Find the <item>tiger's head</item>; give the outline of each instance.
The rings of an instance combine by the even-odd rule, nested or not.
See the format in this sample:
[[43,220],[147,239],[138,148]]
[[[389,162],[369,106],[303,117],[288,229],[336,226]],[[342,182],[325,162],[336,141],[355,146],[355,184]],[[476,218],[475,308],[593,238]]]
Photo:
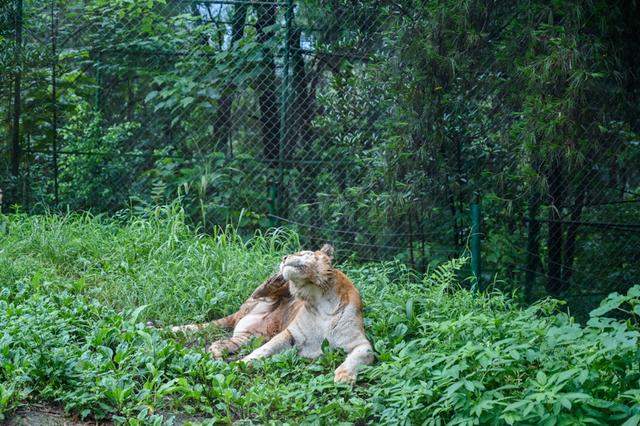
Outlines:
[[332,286],[334,282],[335,276],[332,264],[334,249],[331,245],[325,244],[320,250],[314,251],[302,251],[292,254],[283,257],[280,266],[280,272],[285,279],[292,282],[297,287],[316,286],[325,291]]

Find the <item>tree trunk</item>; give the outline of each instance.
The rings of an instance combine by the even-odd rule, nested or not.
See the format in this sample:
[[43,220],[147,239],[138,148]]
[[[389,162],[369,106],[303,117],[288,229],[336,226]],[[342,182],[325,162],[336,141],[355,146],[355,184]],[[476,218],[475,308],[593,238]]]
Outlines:
[[528,208],[528,231],[527,254],[527,267],[525,279],[524,298],[526,302],[530,302],[532,298],[533,288],[535,281],[537,269],[540,264],[540,244],[539,239],[540,227],[540,223],[537,218],[539,214],[540,206],[540,194],[534,190],[531,195]]
[[9,202],[17,202],[19,197],[19,187],[18,182],[20,171],[20,165],[21,149],[20,145],[21,139],[20,133],[21,111],[22,100],[21,99],[21,72],[22,42],[22,0],[16,1],[15,36],[15,72],[13,82],[13,110],[12,133],[11,156],[11,173],[13,178],[11,196]]
[[[290,158],[294,157],[293,153],[298,152],[304,155],[313,151],[313,142],[317,139],[311,124],[316,113],[315,98],[318,70],[311,66],[309,71],[306,70],[302,52],[301,37],[301,30],[297,28],[291,32],[291,39],[290,43],[292,55],[292,105],[288,116],[291,126],[296,130],[290,133],[291,139],[285,138],[286,143],[285,148],[287,154],[285,158]],[[296,164],[300,170],[303,184],[306,189],[300,195],[301,202],[310,206],[314,217],[318,217],[317,208],[317,186],[318,182],[317,177],[321,170],[322,164]]]
[[[232,108],[236,86],[228,82],[223,89],[216,114],[213,120],[213,130],[214,150],[227,153],[231,153],[231,121]],[[232,21],[232,32],[229,49],[233,49],[236,42],[240,40],[244,34],[244,29],[247,13],[247,4],[238,4],[234,6],[234,11]]]
[[561,154],[558,154],[551,159],[551,164],[548,171],[547,181],[549,189],[550,202],[547,246],[548,244],[548,272],[547,291],[552,295],[556,296],[564,290],[565,286],[562,280],[563,228],[561,221],[561,211],[564,200],[563,161]]
[[[292,35],[290,45],[293,46],[292,51],[292,83],[294,106],[290,112],[291,125],[297,127],[297,138],[303,146],[305,141],[314,139],[312,134],[311,123],[315,114],[314,101],[314,97],[315,91],[310,77],[310,73],[306,72],[301,43],[301,29],[294,29]],[[286,146],[292,146],[293,142],[288,142]]]
[[451,218],[452,222],[451,221],[452,231],[452,242],[455,249],[458,249],[460,246],[460,232],[458,224],[457,215],[456,201],[453,192],[450,192],[447,197],[451,214]]
[[567,233],[564,248],[564,262],[562,272],[562,280],[567,286],[572,275],[576,244],[577,233],[579,225],[577,224],[580,220],[585,198],[585,190],[580,188],[571,212],[571,223],[567,227]]
[[264,4],[256,6],[258,16],[256,26],[257,40],[263,47],[263,59],[261,72],[257,80],[257,90],[259,94],[260,112],[260,119],[262,131],[263,155],[271,167],[275,168],[279,167],[280,146],[279,148],[280,127],[279,106],[277,92],[277,84],[274,58],[269,44],[273,37],[273,30],[265,30],[276,23],[277,6]]

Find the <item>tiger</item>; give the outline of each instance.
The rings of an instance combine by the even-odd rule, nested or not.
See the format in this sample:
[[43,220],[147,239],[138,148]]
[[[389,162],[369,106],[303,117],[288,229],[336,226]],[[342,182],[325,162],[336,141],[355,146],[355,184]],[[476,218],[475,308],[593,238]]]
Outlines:
[[234,314],[207,323],[175,326],[170,329],[176,333],[187,333],[202,329],[211,325],[233,331],[232,337],[215,341],[208,346],[207,351],[215,358],[219,359],[238,352],[255,338],[262,338],[265,343],[240,359],[247,364],[295,347],[301,357],[315,359],[322,355],[323,342],[327,341],[330,347],[346,351],[346,358],[334,373],[334,382],[339,383],[355,384],[358,367],[371,364],[374,359],[372,346],[365,334],[360,294],[349,278],[341,271],[332,266],[334,247],[326,243],[321,249],[314,251],[300,251],[283,257],[278,271],[255,289],[251,295]]

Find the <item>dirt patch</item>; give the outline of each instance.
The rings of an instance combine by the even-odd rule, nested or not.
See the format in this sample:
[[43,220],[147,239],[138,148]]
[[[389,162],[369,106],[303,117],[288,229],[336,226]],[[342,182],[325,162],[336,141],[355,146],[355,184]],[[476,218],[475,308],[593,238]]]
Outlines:
[[34,405],[24,409],[19,410],[5,422],[6,426],[84,426],[107,425],[112,425],[112,422],[83,422],[76,418],[66,416],[64,412],[61,408],[41,405]]
[[[81,421],[79,418],[66,415],[62,408],[44,405],[34,404],[27,408],[18,410],[7,420],[1,425],[12,426],[108,426],[112,426],[114,422],[106,421]],[[157,413],[164,415],[165,419],[172,419],[174,425],[179,426],[188,422],[199,423],[208,420],[207,417],[190,415],[179,413]]]

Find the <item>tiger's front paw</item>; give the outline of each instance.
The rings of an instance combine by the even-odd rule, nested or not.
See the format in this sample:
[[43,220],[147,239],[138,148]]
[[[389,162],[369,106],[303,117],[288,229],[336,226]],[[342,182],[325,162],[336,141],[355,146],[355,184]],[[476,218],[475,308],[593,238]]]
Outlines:
[[353,385],[356,381],[356,374],[349,372],[345,367],[340,367],[335,371],[334,380],[335,383],[343,383]]
[[215,359],[223,359],[224,357],[224,349],[214,343],[215,344],[211,344],[207,349],[207,352],[211,354],[211,356]]

